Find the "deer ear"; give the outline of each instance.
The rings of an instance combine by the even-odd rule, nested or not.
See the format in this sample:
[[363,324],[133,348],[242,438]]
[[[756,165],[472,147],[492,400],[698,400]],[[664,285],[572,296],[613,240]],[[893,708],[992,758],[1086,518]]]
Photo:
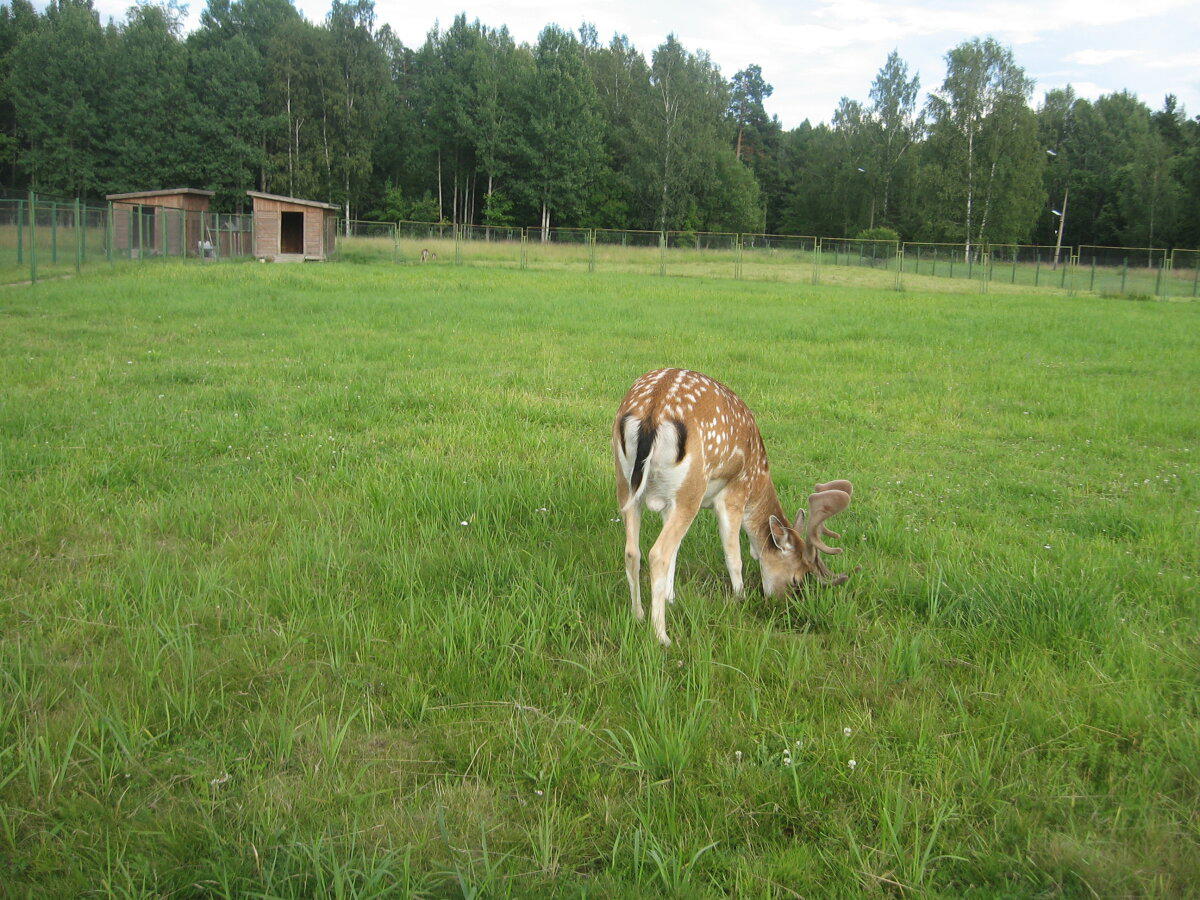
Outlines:
[[795,548],[790,529],[777,517],[773,515],[769,518],[769,523],[772,540],[777,549],[782,552],[790,552]]

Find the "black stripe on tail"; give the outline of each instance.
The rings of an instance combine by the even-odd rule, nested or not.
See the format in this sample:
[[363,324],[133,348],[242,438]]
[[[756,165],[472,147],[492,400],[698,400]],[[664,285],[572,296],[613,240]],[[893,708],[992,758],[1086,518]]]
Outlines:
[[681,463],[686,453],[687,429],[686,425],[681,421],[676,421],[673,423],[677,432],[677,455],[676,464]]
[[643,480],[645,463],[650,453],[657,428],[642,421],[638,427],[638,436],[634,458],[634,463],[631,475],[631,486],[635,494]]

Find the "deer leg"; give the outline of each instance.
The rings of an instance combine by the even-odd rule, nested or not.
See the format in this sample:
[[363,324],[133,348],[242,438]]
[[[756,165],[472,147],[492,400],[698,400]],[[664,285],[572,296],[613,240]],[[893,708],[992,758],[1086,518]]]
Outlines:
[[723,490],[713,499],[713,508],[716,515],[719,535],[721,539],[730,580],[735,595],[741,596],[744,590],[742,568],[740,537],[744,508],[741,498],[728,496],[728,492]]
[[637,621],[643,621],[645,614],[640,595],[640,568],[641,564],[640,539],[641,509],[635,504],[622,514],[626,532],[625,555],[625,565],[631,598],[633,615]]
[[640,571],[641,563],[640,540],[641,508],[637,503],[630,504],[631,490],[621,465],[621,453],[619,445],[615,442],[620,438],[614,437],[614,449],[616,453],[616,494],[626,535],[625,550],[625,566],[631,599],[632,612],[636,621],[642,621],[645,616],[640,593]]
[[666,632],[665,619],[667,599],[674,594],[673,577],[676,557],[681,543],[699,509],[699,495],[691,497],[692,492],[680,491],[664,518],[663,529],[649,553],[652,592],[651,615],[656,636],[663,646],[669,646],[670,640]]

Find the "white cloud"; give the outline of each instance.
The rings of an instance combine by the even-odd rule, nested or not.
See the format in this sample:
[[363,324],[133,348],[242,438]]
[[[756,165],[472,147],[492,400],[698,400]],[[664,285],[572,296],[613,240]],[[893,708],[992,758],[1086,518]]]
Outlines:
[[1096,49],[1084,49],[1066,55],[1065,61],[1085,66],[1093,66],[1104,65],[1119,60],[1136,58],[1140,55],[1137,50],[1123,49],[1102,50]]
[[[585,21],[595,24],[604,42],[615,32],[624,33],[646,56],[674,31],[690,50],[707,50],[727,78],[749,63],[758,63],[776,90],[766,105],[790,128],[805,118],[827,121],[841,95],[865,99],[872,79],[890,51],[897,48],[912,70],[920,72],[923,89],[935,88],[941,81],[944,52],[963,40],[989,34],[1016,47],[1017,62],[1043,74],[1037,91],[1068,83],[1100,91],[1099,81],[1149,97],[1173,91],[1191,108],[1200,108],[1200,87],[1194,73],[1200,66],[1200,17],[1194,15],[1197,0],[997,0],[747,0],[731,5],[725,0],[562,0],[548,7],[543,0],[431,0],[418,5],[401,0],[376,0],[377,21],[388,24],[410,46],[419,46],[436,19],[445,28],[460,10],[494,27],[505,23],[518,41],[532,41],[550,20],[570,29]],[[331,0],[293,0],[311,21],[323,20]],[[121,19],[132,0],[94,0],[102,15]],[[194,28],[205,0],[192,0],[188,21]],[[1119,35],[1122,48],[1105,49],[1113,34]]]

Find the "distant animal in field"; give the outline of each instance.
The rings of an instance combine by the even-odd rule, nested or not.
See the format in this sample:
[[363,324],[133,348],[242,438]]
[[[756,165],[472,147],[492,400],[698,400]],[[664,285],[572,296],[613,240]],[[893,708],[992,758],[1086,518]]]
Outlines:
[[436,260],[438,255],[434,252],[432,253],[428,249],[422,249],[421,254],[421,261],[426,262],[430,260]]
[[823,536],[841,537],[824,526],[827,519],[849,507],[853,488],[850,481],[838,480],[818,485],[809,497],[807,517],[802,508],[789,523],[772,482],[765,447],[751,411],[731,389],[700,373],[672,367],[649,372],[635,381],[617,411],[612,433],[617,495],[626,531],[625,563],[634,616],[640,622],[644,617],[640,588],[640,527],[643,508],[663,514],[663,529],[649,553],[652,625],[661,644],[670,645],[665,619],[666,603],[673,602],[676,561],[680,544],[701,507],[714,509],[732,588],[740,596],[743,592],[740,529],[747,531],[751,555],[760,562],[764,594],[775,598],[799,586],[809,573],[828,584],[843,584],[850,575],[832,573],[820,555],[844,552],[826,545]]

